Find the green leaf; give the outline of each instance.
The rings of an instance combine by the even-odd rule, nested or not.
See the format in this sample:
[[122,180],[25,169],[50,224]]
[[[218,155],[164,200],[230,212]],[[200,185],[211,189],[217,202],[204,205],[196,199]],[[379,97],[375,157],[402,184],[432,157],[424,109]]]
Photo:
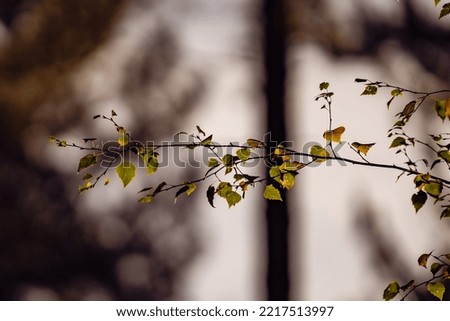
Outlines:
[[431,252],[427,254],[423,254],[418,258],[418,262],[419,266],[421,266],[425,268],[427,268],[427,262],[432,252]]
[[326,90],[328,89],[330,84],[327,82],[323,82],[319,85],[319,89],[322,90]]
[[415,110],[416,102],[414,99],[413,101],[409,102],[404,108],[402,112],[398,114],[398,115],[402,116],[406,118],[410,118],[412,114],[413,114]]
[[391,282],[385,289],[383,295],[383,299],[387,301],[388,301],[394,298],[399,292],[400,288],[398,282]]
[[80,171],[93,165],[96,164],[97,160],[96,156],[93,154],[89,154],[80,159],[77,172],[81,172]]
[[400,290],[405,291],[411,287],[415,284],[415,280],[412,280],[410,281],[406,284],[400,287]]
[[401,96],[403,91],[401,90],[403,89],[397,88],[391,91],[391,95],[392,97],[396,97]]
[[448,206],[448,208],[447,206],[441,214],[440,219],[447,218],[449,218],[450,216],[450,206]]
[[430,268],[430,271],[433,275],[434,276],[439,272],[444,265],[440,263],[435,262],[435,263],[432,264]]
[[324,138],[328,141],[330,141],[340,143],[342,134],[345,132],[345,127],[341,126],[329,131],[326,131],[323,135]]
[[232,188],[230,183],[226,182],[221,182],[218,186],[216,191],[219,196],[225,198],[227,193],[227,192],[231,191]]
[[233,156],[231,154],[227,154],[223,156],[222,161],[225,166],[229,167],[233,165]]
[[245,161],[249,159],[251,152],[248,148],[245,148],[237,150],[236,154],[238,158],[242,161]]
[[365,89],[361,95],[376,95],[377,93],[377,89],[379,89],[375,86],[373,85],[369,85],[365,87]]
[[147,204],[152,202],[153,198],[153,196],[149,195],[148,195],[141,197],[138,201],[139,203],[143,203]]
[[448,4],[444,4],[439,16],[439,19],[441,19],[441,18],[450,14],[450,3],[446,3]]
[[389,148],[393,148],[401,146],[406,146],[408,145],[405,139],[406,138],[400,137],[396,137],[392,142]]
[[366,156],[371,147],[375,145],[375,143],[371,143],[363,144],[358,142],[354,142],[350,145],[352,146],[360,153],[364,154]]
[[143,156],[143,160],[146,166],[146,170],[148,175],[150,175],[154,174],[157,170],[159,165],[157,157],[157,154],[153,152],[149,152],[151,153],[148,153]]
[[94,176],[92,175],[88,173],[89,174],[84,175],[82,179],[85,181],[88,181]]
[[202,140],[200,144],[203,146],[207,145],[211,145],[210,144],[212,141],[213,136],[212,134],[210,135],[206,138]]
[[203,134],[201,135],[206,136],[205,132],[197,125],[196,128],[199,134]]
[[208,161],[208,167],[214,167],[219,165],[219,164],[218,160],[214,158],[210,158]]
[[435,198],[439,198],[440,194],[441,195],[443,187],[442,182],[437,181],[433,181],[435,182],[432,182],[425,184],[424,189],[429,195]]
[[411,200],[415,209],[416,213],[419,211],[426,202],[427,200],[427,194],[421,190],[419,192],[413,195],[412,196]]
[[123,184],[125,188],[132,180],[135,176],[136,172],[136,166],[131,163],[127,161],[123,161],[119,166],[117,166],[115,170],[118,176],[121,180]]
[[[310,153],[312,156],[325,157],[329,157],[330,155],[327,150],[322,147],[319,145],[315,145],[310,148]],[[314,160],[317,162],[323,162],[327,160],[323,158],[322,158],[318,158]]]
[[210,185],[206,193],[209,204],[214,208],[215,208],[213,201],[214,202],[215,189],[214,186]]
[[427,285],[427,289],[429,292],[440,300],[442,301],[443,300],[443,296],[446,290],[444,284],[438,281],[439,282],[431,282]]
[[450,151],[446,150],[442,150],[438,152],[438,156],[444,160],[446,161],[444,162],[450,163]]
[[227,202],[229,207],[230,208],[235,205],[239,202],[241,201],[241,195],[236,192],[232,191],[228,191],[225,196]]
[[271,184],[267,186],[266,186],[263,194],[264,198],[270,200],[277,200],[282,201],[280,191]]
[[281,184],[285,189],[290,190],[295,184],[295,179],[294,175],[288,172],[288,173],[283,174],[283,175],[282,179]]

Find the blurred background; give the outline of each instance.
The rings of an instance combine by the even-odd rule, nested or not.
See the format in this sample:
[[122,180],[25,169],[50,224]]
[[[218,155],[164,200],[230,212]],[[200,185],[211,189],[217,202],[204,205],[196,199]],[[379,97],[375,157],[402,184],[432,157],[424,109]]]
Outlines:
[[[231,209],[217,200],[217,209],[209,207],[205,195],[207,184],[189,198],[173,203],[173,195],[165,195],[150,205],[137,204],[137,190],[164,180],[173,183],[202,176],[206,168],[161,168],[152,178],[142,172],[125,190],[112,173],[109,186],[99,186],[80,195],[77,190],[82,176],[75,174],[82,152],[70,148],[58,149],[47,141],[49,134],[82,144],[82,137],[115,138],[115,129],[105,122],[93,121],[91,116],[116,110],[119,123],[140,140],[170,141],[178,131],[194,132],[196,124],[221,143],[244,142],[249,137],[261,139],[270,130],[278,142],[291,141],[296,150],[306,151],[316,142],[324,144],[322,136],[328,125],[327,115],[314,100],[320,82],[329,81],[334,92],[334,124],[347,127],[343,140],[377,142],[368,157],[374,162],[401,163],[404,159],[388,150],[390,142],[385,136],[398,110],[385,111],[389,92],[372,97],[359,96],[363,88],[353,82],[356,77],[380,80],[418,90],[449,89],[450,20],[438,21],[439,11],[431,1],[307,0],[92,0],[66,1],[40,0],[1,0],[0,5],[0,134],[2,138],[0,173],[0,300],[249,300],[282,299],[301,300],[380,300],[387,283],[423,279],[428,275],[416,265],[418,255],[432,251],[449,252],[448,222],[439,221],[439,209],[427,206],[416,216],[410,200],[415,188],[408,177],[396,182],[397,172],[332,164],[304,170],[282,205],[266,205],[260,187],[248,192],[244,201]],[[411,126],[418,135],[448,130],[426,108]],[[411,299],[430,299],[427,294],[418,290]],[[354,157],[344,146],[340,155]]]

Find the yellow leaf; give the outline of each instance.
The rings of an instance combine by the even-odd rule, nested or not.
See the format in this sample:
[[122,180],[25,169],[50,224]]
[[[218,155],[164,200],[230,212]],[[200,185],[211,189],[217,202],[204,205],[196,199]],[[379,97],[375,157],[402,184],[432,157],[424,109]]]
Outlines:
[[339,143],[341,142],[341,137],[345,130],[345,127],[341,126],[330,131],[326,131],[323,135],[323,136],[327,141],[331,141]]
[[374,143],[363,144],[358,142],[354,142],[353,144],[352,142],[352,146],[358,150],[358,152],[363,153],[366,157],[370,148],[376,144]]

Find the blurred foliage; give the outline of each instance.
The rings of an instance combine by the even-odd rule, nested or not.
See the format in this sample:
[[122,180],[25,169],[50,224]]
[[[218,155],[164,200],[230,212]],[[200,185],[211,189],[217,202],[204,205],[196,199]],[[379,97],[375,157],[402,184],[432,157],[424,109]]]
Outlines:
[[[153,1],[105,0],[56,1],[50,0],[24,0],[3,2],[0,15],[5,27],[0,44],[0,103],[2,114],[0,121],[0,135],[6,138],[1,153],[0,172],[3,182],[0,187],[0,299],[106,299],[131,300],[166,299],[174,296],[176,274],[192,257],[196,249],[189,216],[180,211],[175,215],[167,215],[163,209],[143,212],[133,207],[122,206],[100,219],[79,212],[80,202],[73,199],[71,191],[66,191],[66,185],[72,181],[48,165],[48,156],[36,151],[36,146],[42,146],[50,132],[70,130],[84,126],[82,116],[91,103],[80,94],[74,85],[80,73],[98,72],[102,65],[94,65],[99,53],[118,37],[117,30],[140,9],[153,10]],[[171,54],[176,51],[176,43],[169,30],[163,27],[162,20],[155,23],[161,27],[140,49],[149,53],[145,58],[130,62],[125,75],[133,80],[122,77],[121,81],[134,88],[134,93],[126,96],[129,102],[150,90],[159,90],[159,97],[166,97],[168,110],[173,102],[181,113],[191,107],[194,100],[199,98],[200,78],[195,78],[183,92],[185,96],[165,93],[175,76],[168,80],[166,74],[173,75],[173,66],[178,57]],[[167,64],[147,64],[155,59],[151,54],[169,59]],[[148,131],[153,122],[143,118],[140,131]],[[154,100],[149,99],[141,108],[150,108]],[[85,66],[98,66],[85,72]],[[135,74],[146,70],[146,74]]]

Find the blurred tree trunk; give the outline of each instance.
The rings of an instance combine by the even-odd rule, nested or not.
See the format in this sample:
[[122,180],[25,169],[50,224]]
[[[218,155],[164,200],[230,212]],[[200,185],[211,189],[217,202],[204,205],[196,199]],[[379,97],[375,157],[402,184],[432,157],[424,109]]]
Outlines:
[[[263,0],[262,7],[264,71],[265,86],[264,91],[267,108],[267,130],[270,134],[268,144],[273,147],[286,140],[285,105],[287,44],[286,7],[285,0]],[[267,280],[268,300],[289,300],[289,269],[288,246],[288,206],[284,191],[280,191],[284,202],[267,201],[266,217],[268,250],[267,257],[268,261]]]

